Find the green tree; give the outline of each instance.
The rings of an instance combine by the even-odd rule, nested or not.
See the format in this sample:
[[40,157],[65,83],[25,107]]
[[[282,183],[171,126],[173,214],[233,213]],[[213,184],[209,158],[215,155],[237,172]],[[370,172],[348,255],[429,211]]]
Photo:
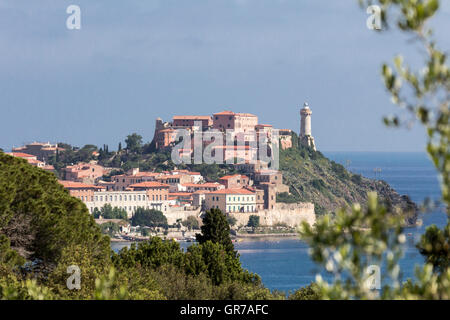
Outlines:
[[93,214],[94,218],[96,219],[100,218],[100,216],[104,219],[117,219],[128,220],[128,215],[126,211],[126,210],[117,207],[113,207],[109,204],[105,204],[100,210],[97,208],[94,209]]
[[54,175],[30,165],[24,160],[4,154],[0,154],[0,244],[1,250],[0,259],[3,265],[0,269],[8,268],[13,271],[15,263],[18,268],[25,261],[34,261],[33,268],[24,268],[23,272],[29,272],[39,277],[39,274],[47,275],[53,271],[60,263],[67,250],[76,246],[84,246],[90,248],[90,254],[89,259],[94,262],[93,267],[102,266],[108,262],[110,250],[108,237],[102,235],[99,228],[83,203],[79,200],[73,197],[59,184]]
[[231,216],[227,216],[227,221],[230,226],[230,227],[234,227],[236,225],[237,221],[237,219],[236,218]]
[[133,226],[137,226],[158,227],[168,227],[167,220],[164,214],[160,211],[153,209],[137,208],[131,220]]
[[201,234],[197,234],[196,237],[197,241],[201,244],[209,240],[214,243],[218,243],[224,246],[225,249],[229,252],[234,252],[234,247],[231,240],[230,235],[230,228],[225,216],[221,211],[221,210],[213,208],[205,213],[203,220],[203,224],[201,228]]
[[299,289],[288,296],[289,300],[321,300],[322,297],[320,293],[320,289],[317,284],[313,282],[309,285],[305,287]]
[[260,223],[260,217],[255,215],[251,215],[249,218],[247,226],[252,228],[254,233],[254,230],[259,227]]
[[115,235],[120,232],[120,228],[119,224],[112,222],[107,222],[100,225],[100,230],[101,228],[102,233],[107,234],[111,237]]
[[199,223],[196,217],[194,216],[188,216],[186,220],[182,221],[182,225],[186,227],[190,230],[197,229],[199,229]]
[[133,134],[127,136],[127,137],[125,140],[126,145],[126,149],[130,152],[135,153],[141,153],[142,149],[142,136],[138,135],[137,133],[133,133]]

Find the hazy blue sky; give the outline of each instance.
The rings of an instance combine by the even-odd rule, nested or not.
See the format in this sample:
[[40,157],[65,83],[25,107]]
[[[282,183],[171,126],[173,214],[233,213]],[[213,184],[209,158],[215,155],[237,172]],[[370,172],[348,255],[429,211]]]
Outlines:
[[[176,114],[210,114],[226,109],[257,114],[261,123],[270,123],[279,128],[289,128],[299,131],[299,106],[308,100],[313,112],[313,132],[318,148],[324,151],[422,151],[425,143],[423,129],[418,126],[410,131],[387,129],[382,124],[382,116],[397,111],[384,90],[380,75],[380,65],[398,53],[404,53],[406,57],[420,61],[421,55],[416,45],[408,43],[408,37],[391,32],[380,35],[366,28],[367,13],[359,8],[356,0],[131,0],[124,1],[88,0],[0,0],[0,147],[6,149],[35,140],[68,142],[76,145],[108,143],[111,150],[130,133],[137,132],[147,141],[152,140],[155,118],[171,119]],[[441,48],[450,49],[450,1],[444,0],[445,4],[436,20],[437,34]],[[80,5],[82,12],[82,30],[66,29],[66,7],[71,4]]]

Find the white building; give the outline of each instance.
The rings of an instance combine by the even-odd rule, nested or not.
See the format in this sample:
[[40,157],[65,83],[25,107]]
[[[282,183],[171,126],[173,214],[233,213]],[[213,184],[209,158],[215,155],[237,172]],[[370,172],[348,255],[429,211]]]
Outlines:
[[94,192],[93,201],[83,201],[92,214],[95,208],[100,209],[106,204],[125,210],[130,218],[132,217],[137,208],[153,209],[158,210],[166,214],[169,210],[169,200],[154,200],[150,198],[146,191],[101,191],[97,192]]

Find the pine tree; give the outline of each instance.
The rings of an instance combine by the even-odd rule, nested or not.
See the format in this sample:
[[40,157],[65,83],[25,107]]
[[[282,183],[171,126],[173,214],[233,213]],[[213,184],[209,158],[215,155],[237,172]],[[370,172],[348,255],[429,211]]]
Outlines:
[[231,240],[230,235],[230,227],[224,214],[218,209],[213,208],[205,213],[203,220],[203,225],[201,228],[202,233],[196,235],[196,239],[201,245],[209,240],[215,243],[221,244],[229,252],[234,252],[234,247]]

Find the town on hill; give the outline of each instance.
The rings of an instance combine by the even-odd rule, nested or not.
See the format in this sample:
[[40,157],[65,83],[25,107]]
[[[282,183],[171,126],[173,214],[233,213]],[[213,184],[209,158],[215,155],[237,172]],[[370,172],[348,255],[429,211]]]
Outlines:
[[[317,150],[311,127],[311,109],[306,102],[300,110],[300,135],[289,129],[274,129],[270,124],[259,124],[257,115],[227,111],[216,113],[211,116],[174,116],[170,123],[157,118],[153,140],[146,144],[142,144],[142,137],[136,134],[128,135],[125,149],[119,144],[117,152],[110,152],[107,144],[99,149],[91,144],[79,149],[63,143],[55,144],[34,142],[12,150],[9,154],[27,160],[30,164],[55,173],[64,187],[75,197],[81,200],[96,218],[116,218],[105,211],[120,210],[124,219],[131,219],[143,210],[154,210],[163,215],[164,225],[175,226],[188,221],[198,221],[193,225],[200,225],[202,214],[211,209],[220,209],[237,230],[256,225],[274,229],[281,227],[292,232],[303,221],[313,224],[318,213],[330,212],[353,203],[363,203],[368,191],[377,191],[388,205],[399,205],[404,209],[415,205],[406,197],[400,196],[384,182],[371,180],[349,172],[342,166],[327,159]],[[215,163],[192,162],[196,157],[196,144],[199,140],[205,154],[209,152]],[[137,230],[125,225],[120,228],[125,235]],[[186,160],[181,163],[174,162],[174,154]],[[216,134],[214,139],[203,138],[212,132]],[[407,222],[415,223],[415,214]],[[98,223],[106,223],[109,219],[101,219]],[[278,163],[274,167],[274,160],[281,162],[281,169]],[[183,139],[179,139],[181,131]]]
[[[89,161],[74,161],[61,167],[58,158],[64,158],[67,148],[64,144],[55,144],[34,142],[12,150],[11,155],[25,159],[31,164],[56,173],[61,184],[75,197],[80,199],[92,214],[108,206],[122,210],[130,220],[139,208],[156,210],[162,212],[170,226],[193,217],[199,221],[202,213],[213,208],[219,209],[234,221],[236,227],[245,227],[253,215],[258,217],[260,224],[266,226],[282,225],[295,228],[301,221],[315,222],[314,205],[309,202],[287,204],[277,202],[277,196],[281,194],[289,194],[291,188],[283,183],[283,175],[281,171],[272,169],[269,162],[259,158],[262,143],[269,144],[268,151],[271,160],[275,151],[271,143],[276,143],[283,151],[292,147],[292,131],[288,129],[275,130],[270,124],[258,124],[258,116],[247,113],[235,113],[231,111],[224,111],[208,116],[174,116],[172,122],[163,122],[159,117],[156,121],[155,132],[151,146],[156,153],[170,152],[176,145],[177,130],[184,130],[190,135],[215,131],[225,135],[233,132],[233,141],[216,144],[211,150],[214,155],[228,164],[232,169],[214,178],[189,169],[172,168],[171,170],[159,170],[155,167],[148,170],[141,170],[139,166],[120,171],[114,165],[104,166],[99,159],[102,155],[109,153],[107,146],[99,150],[93,148],[88,156]],[[301,111],[301,136],[306,145],[315,149],[314,140],[311,135],[311,112],[307,103]],[[190,149],[182,148],[184,156],[194,157],[194,142]],[[133,141],[127,141],[126,153],[133,153]],[[202,148],[207,148],[211,141],[202,142]],[[75,152],[86,152],[81,149]]]

